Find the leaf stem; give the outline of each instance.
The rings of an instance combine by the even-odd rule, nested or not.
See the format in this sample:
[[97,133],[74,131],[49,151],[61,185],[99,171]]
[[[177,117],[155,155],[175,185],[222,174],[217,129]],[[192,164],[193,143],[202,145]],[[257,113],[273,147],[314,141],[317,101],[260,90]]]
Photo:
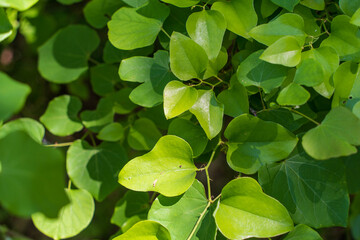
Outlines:
[[218,200],[221,196],[221,194],[220,194],[212,200],[212,204],[214,201],[215,203],[217,199]]
[[97,65],[100,65],[101,63],[94,59],[90,57],[89,60],[91,62]]
[[166,32],[164,28],[161,27],[161,31],[170,39],[171,39],[171,36]]
[[206,213],[208,208],[210,207],[211,203],[210,201],[209,201],[204,210],[199,217],[192,231],[188,237],[187,240],[191,240],[195,233],[202,220]]
[[320,123],[308,116],[292,108],[288,107],[281,107],[287,109],[292,112],[301,116],[307,119],[317,125],[320,125]]
[[266,108],[263,98],[260,87],[259,88],[259,92],[262,105],[263,109],[265,110]]
[[67,142],[63,143],[54,143],[56,144],[43,145],[46,147],[65,147],[69,146],[74,142]]
[[89,135],[92,143],[95,148],[96,146],[96,142],[92,133],[89,134]]
[[72,182],[69,178],[68,185],[68,190],[72,189],[71,188]]

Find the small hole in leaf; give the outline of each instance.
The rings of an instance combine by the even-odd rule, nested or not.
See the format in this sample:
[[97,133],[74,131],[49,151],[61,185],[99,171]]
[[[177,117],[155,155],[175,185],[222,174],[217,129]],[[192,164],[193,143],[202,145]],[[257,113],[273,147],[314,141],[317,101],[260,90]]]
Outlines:
[[350,96],[349,95],[349,99],[352,99],[354,97]]

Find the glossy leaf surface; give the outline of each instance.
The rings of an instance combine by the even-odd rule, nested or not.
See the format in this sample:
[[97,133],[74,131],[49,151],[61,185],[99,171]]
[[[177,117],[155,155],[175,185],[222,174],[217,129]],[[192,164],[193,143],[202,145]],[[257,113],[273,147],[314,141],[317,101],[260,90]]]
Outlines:
[[227,160],[230,167],[237,171],[249,174],[255,173],[261,166],[286,158],[296,146],[298,139],[289,131],[280,125],[273,122],[267,122],[248,114],[244,114],[231,121],[225,131],[225,137],[229,140],[228,145],[229,147],[227,155]]
[[187,142],[180,138],[172,135],[168,135],[161,138],[150,152],[144,155],[135,158],[128,162],[120,172],[119,177],[119,183],[128,188],[137,191],[155,191],[160,193],[165,196],[176,196],[185,192],[192,184],[195,178],[197,168],[194,166],[192,159],[192,151],[190,146]]
[[231,239],[242,239],[250,237],[264,238],[271,237],[285,233],[293,229],[293,223],[285,207],[275,199],[270,197],[263,193],[261,187],[254,179],[245,177],[230,181],[222,190],[221,198],[215,211],[214,216],[218,227],[224,236]]

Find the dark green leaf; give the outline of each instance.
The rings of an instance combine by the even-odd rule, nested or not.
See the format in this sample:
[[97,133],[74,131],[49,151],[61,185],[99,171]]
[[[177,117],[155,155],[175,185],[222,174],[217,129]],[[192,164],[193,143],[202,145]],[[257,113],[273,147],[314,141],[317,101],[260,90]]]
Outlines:
[[347,192],[344,169],[342,162],[337,159],[325,161],[315,161],[303,152],[295,154],[284,162],[264,167],[259,171],[259,181],[263,187],[266,193],[276,198],[287,207],[295,223],[299,223],[306,224],[312,227],[318,228],[334,226],[346,226],[349,203],[349,197]]
[[23,132],[19,131],[10,134],[0,140],[0,162],[1,166],[0,177],[0,200],[3,207],[15,214],[23,217],[27,217],[36,212],[41,212],[50,217],[56,217],[59,211],[68,201],[64,189],[65,185],[64,178],[65,173],[63,156],[60,151],[44,147],[34,141],[33,139]]
[[161,134],[154,123],[150,120],[146,118],[138,118],[131,127],[127,138],[128,143],[130,147],[136,150],[149,150],[153,148],[158,140],[160,139],[162,135]]
[[86,141],[78,140],[72,144],[67,153],[67,171],[70,178],[77,187],[89,191],[96,200],[101,201],[117,187],[118,187],[117,176],[121,168],[123,167],[127,160],[126,153],[120,145],[115,143],[104,142],[96,147],[91,147]]

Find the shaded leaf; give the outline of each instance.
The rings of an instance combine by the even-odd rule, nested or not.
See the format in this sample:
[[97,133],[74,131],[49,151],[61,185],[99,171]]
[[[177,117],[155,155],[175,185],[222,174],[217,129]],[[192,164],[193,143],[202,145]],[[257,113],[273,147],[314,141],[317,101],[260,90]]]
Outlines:
[[130,128],[130,130],[128,134],[127,140],[130,147],[136,150],[149,150],[155,146],[156,142],[160,139],[162,135],[154,123],[150,120],[146,118],[138,118]]
[[171,240],[170,234],[168,230],[164,227],[158,223],[153,221],[146,220],[144,221],[139,222],[133,226],[127,231],[123,234],[119,236],[114,238],[113,240],[126,240],[130,239],[135,240]]

